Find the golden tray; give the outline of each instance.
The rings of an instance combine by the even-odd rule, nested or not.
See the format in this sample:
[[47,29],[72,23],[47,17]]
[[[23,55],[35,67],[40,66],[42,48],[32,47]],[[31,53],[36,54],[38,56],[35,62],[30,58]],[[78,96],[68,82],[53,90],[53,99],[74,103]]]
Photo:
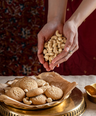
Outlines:
[[0,113],[4,116],[51,116],[49,115],[54,116],[80,116],[84,113],[86,106],[83,94],[82,93],[77,87],[75,87],[68,98],[63,101],[63,102],[58,105],[51,108],[39,110],[33,110],[35,111],[27,110],[23,110],[14,108],[10,106],[6,105],[5,104],[0,102]]

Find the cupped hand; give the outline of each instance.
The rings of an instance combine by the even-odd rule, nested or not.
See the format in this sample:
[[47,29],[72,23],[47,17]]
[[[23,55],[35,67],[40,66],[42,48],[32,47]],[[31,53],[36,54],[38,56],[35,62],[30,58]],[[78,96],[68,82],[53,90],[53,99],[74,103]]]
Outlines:
[[43,64],[44,68],[48,71],[50,71],[51,70],[49,66],[48,61],[47,63],[44,59],[43,52],[44,47],[44,43],[50,39],[51,37],[51,35],[52,37],[57,29],[60,33],[63,33],[63,24],[61,22],[54,19],[55,20],[52,20],[46,24],[45,25],[40,31],[38,34],[38,55],[37,53],[38,57],[38,58],[41,64]]
[[65,43],[64,49],[57,57],[52,60],[52,62],[49,67],[50,67],[51,70],[53,70],[56,65],[57,67],[57,65],[62,63],[68,60],[74,52],[78,50],[79,46],[78,45],[78,28],[75,24],[75,23],[71,21],[66,21],[68,22],[65,22],[63,29],[63,33],[66,38],[67,38],[66,45]]

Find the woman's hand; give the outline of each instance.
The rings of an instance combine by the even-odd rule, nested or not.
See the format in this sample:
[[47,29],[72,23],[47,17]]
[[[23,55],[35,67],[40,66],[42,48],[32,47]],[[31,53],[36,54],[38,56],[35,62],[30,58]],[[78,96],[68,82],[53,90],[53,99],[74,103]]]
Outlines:
[[64,35],[67,39],[64,49],[57,57],[53,59],[51,64],[50,65],[50,69],[53,70],[56,65],[57,67],[57,65],[62,63],[68,60],[74,52],[78,50],[79,46],[78,45],[78,29],[75,24],[75,23],[71,21],[67,21],[64,25],[63,29],[63,33]]
[[43,64],[44,68],[48,71],[50,71],[51,70],[49,66],[48,62],[45,61],[43,55],[44,43],[50,39],[51,37],[52,36],[53,36],[56,30],[59,30],[60,33],[63,33],[63,26],[62,22],[59,21],[61,20],[54,19],[50,21],[46,24],[45,25],[38,34],[38,57],[41,64]]

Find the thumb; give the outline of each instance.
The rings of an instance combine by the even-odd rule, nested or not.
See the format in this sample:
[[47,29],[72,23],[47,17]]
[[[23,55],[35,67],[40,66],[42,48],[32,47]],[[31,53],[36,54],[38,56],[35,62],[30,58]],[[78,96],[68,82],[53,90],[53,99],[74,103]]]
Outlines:
[[43,52],[44,44],[44,37],[40,34],[38,34],[38,54],[41,54]]
[[64,49],[67,53],[70,49],[72,45],[74,38],[74,36],[71,32],[68,36],[67,38],[66,36],[67,39]]

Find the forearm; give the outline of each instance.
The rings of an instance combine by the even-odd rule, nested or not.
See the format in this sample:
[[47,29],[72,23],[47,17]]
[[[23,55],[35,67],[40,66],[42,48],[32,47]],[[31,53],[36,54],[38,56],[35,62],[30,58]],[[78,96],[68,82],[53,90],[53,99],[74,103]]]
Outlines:
[[73,21],[76,25],[78,28],[86,18],[96,9],[96,0],[83,0],[77,9],[74,13],[70,18],[69,21]]
[[47,20],[48,22],[54,18],[56,18],[56,19],[61,21],[64,22],[66,14],[67,0],[48,0],[48,13]]

